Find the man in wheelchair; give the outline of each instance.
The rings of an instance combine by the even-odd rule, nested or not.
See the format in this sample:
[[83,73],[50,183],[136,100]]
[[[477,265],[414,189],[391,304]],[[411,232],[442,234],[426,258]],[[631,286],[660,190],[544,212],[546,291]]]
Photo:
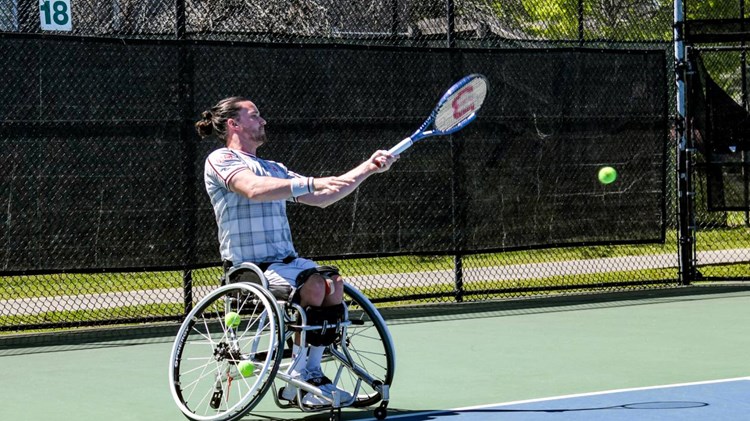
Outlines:
[[[323,207],[333,204],[350,194],[370,175],[387,171],[397,158],[382,150],[376,151],[367,160],[340,176],[314,178],[302,176],[289,170],[283,164],[259,158],[256,153],[258,148],[267,142],[265,130],[266,121],[262,118],[255,104],[246,98],[232,97],[222,100],[202,114],[202,118],[195,125],[200,137],[215,135],[226,145],[214,151],[205,160],[204,183],[216,216],[221,255],[226,270],[245,262],[251,262],[260,267],[268,281],[269,289],[277,296],[290,295],[304,309],[309,320],[318,323],[335,324],[343,315],[343,282],[337,271],[320,271],[316,262],[300,257],[293,246],[286,210],[287,202]],[[321,359],[326,346],[331,344],[335,338],[330,330],[324,334],[312,332],[307,335],[307,346],[303,350],[297,342],[293,348],[294,365],[292,375],[309,383],[330,394],[338,392],[342,402],[349,399],[346,392],[336,389],[321,370]],[[298,395],[296,387],[289,385],[280,390],[280,398],[294,403]],[[327,401],[311,394],[304,394],[302,405],[316,406],[329,405]],[[243,281],[230,278],[230,282]]]

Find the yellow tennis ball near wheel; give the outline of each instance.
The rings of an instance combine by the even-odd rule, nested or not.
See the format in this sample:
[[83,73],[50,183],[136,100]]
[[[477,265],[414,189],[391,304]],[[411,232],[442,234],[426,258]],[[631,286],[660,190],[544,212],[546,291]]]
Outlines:
[[601,168],[598,173],[598,177],[599,181],[603,184],[609,184],[613,182],[617,179],[617,171],[613,167],[607,166]]
[[236,328],[240,325],[241,319],[239,314],[235,312],[230,312],[225,315],[225,325],[228,327],[232,328]]
[[253,375],[255,367],[253,363],[249,361],[241,361],[237,366],[239,373],[244,377],[249,377]]

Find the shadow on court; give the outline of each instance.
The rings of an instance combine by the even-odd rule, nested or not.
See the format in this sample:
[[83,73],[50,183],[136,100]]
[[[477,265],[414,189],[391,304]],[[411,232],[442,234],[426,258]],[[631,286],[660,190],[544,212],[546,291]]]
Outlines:
[[[533,409],[505,409],[501,408],[473,409],[469,409],[457,411],[435,411],[430,414],[421,412],[410,415],[407,413],[401,413],[399,418],[414,421],[441,419],[453,416],[460,417],[469,414],[511,414],[534,413],[547,413],[551,414],[556,413],[578,412],[601,411],[617,409],[640,410],[680,410],[705,407],[711,404],[704,402],[678,401],[654,401],[652,402],[641,402],[603,407],[585,407],[569,408],[551,407],[547,409],[543,408]],[[635,413],[631,414],[638,419],[643,419],[641,415]]]
[[750,377],[715,381],[608,392],[600,392],[584,395],[536,400],[525,402],[491,405],[480,407],[438,411],[401,412],[391,418],[406,421],[447,420],[456,421],[502,420],[521,421],[549,420],[554,421],[583,420],[612,421],[637,420],[650,421],[663,421],[744,420],[749,419],[750,407],[745,397],[750,395]]

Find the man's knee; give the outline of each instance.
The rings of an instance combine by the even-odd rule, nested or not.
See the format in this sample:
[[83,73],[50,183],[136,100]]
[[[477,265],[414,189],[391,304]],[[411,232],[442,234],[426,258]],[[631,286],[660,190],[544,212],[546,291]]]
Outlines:
[[321,306],[325,298],[326,288],[326,279],[319,275],[316,274],[309,277],[299,288],[300,300],[300,304],[304,306],[313,306],[317,307]]
[[332,277],[327,279],[326,292],[323,302],[323,306],[333,305],[338,304],[342,302],[343,296],[344,282],[342,277],[338,275]]
[[298,276],[296,280],[300,302],[304,306],[316,306],[331,305],[340,303],[343,289],[343,283],[336,267],[330,266],[319,266],[314,268],[304,270]]

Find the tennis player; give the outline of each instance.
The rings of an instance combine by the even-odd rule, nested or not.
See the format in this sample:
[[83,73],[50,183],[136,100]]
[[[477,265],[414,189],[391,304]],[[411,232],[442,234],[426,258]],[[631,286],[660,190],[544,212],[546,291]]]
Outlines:
[[[379,149],[368,159],[344,174],[330,177],[306,177],[288,170],[284,164],[259,158],[256,150],[267,142],[265,130],[266,123],[255,104],[248,99],[240,97],[231,97],[219,101],[216,105],[202,113],[202,118],[194,124],[201,138],[213,135],[224,141],[225,146],[212,152],[205,161],[204,176],[205,186],[213,206],[217,222],[221,256],[226,269],[243,262],[251,262],[261,267],[271,287],[278,286],[296,289],[302,307],[322,308],[340,306],[343,296],[343,281],[337,274],[328,279],[316,273],[307,278],[297,290],[297,279],[300,272],[318,266],[315,262],[299,256],[293,245],[286,210],[286,202],[292,202],[321,207],[325,207],[349,195],[369,176],[387,171],[398,157]],[[325,346],[310,346],[302,351],[298,345],[294,345],[293,354],[307,353],[307,358],[297,358],[291,374],[318,387],[330,394],[335,388],[322,372],[320,363]],[[310,406],[328,405],[326,401],[310,393],[303,396],[303,404]],[[297,389],[288,385],[281,393],[282,400],[295,401]],[[349,399],[350,395],[339,389],[341,401]]]

